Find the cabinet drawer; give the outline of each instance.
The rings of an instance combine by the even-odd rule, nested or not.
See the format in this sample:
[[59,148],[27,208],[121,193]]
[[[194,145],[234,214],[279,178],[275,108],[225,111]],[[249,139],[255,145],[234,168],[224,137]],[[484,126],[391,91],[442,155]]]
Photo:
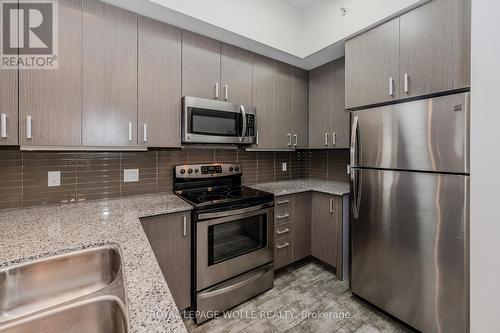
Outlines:
[[292,235],[292,223],[284,223],[275,226],[275,234],[274,238],[275,240],[290,236]]
[[292,236],[288,236],[275,241],[274,258],[274,269],[278,269],[292,263],[292,250],[293,246],[292,241]]
[[292,208],[293,200],[292,202],[293,198],[290,194],[290,196],[281,196],[275,199],[275,224],[279,224],[292,222],[293,220],[292,216],[293,212]]

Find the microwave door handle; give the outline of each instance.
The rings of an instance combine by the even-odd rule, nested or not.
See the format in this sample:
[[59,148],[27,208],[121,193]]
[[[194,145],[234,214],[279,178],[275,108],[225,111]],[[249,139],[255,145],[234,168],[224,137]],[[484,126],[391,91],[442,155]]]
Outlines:
[[245,107],[242,105],[240,105],[240,109],[242,117],[242,131],[241,136],[239,139],[240,142],[242,142],[246,134],[247,124],[246,114]]

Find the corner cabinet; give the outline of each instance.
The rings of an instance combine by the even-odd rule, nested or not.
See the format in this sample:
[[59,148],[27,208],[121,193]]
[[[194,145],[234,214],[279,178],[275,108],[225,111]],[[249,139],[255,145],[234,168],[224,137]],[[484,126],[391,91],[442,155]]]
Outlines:
[[191,234],[190,211],[186,212],[162,215],[144,218],[141,219],[141,223],[161,270],[179,310],[187,309],[191,304],[190,296],[191,290]]
[[433,0],[394,19],[346,41],[345,49],[346,67],[346,109],[354,109],[401,99],[410,98],[463,89],[470,87],[470,0]]
[[140,16],[138,24],[138,124],[139,133],[138,138],[140,145],[152,147],[181,147],[180,134],[181,86],[181,30],[177,28],[155,20]]
[[309,74],[309,148],[316,149],[344,148],[349,148],[349,113],[344,109],[345,89],[345,70],[344,59],[342,58],[313,69]]
[[82,139],[83,146],[136,146],[138,142],[137,135],[137,15],[122,9],[95,0],[83,1],[82,34]]

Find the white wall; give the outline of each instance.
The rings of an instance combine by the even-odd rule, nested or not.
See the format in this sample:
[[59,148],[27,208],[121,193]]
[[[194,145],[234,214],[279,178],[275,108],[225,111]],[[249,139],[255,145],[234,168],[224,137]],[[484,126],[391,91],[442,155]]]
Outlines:
[[472,0],[472,37],[471,130],[471,224],[470,252],[471,290],[471,333],[500,332],[500,327],[500,213],[500,101],[499,97],[500,59],[500,39],[498,34],[500,30],[500,1],[484,0]]
[[[314,0],[304,13],[303,17],[304,33],[304,40],[308,43],[303,57],[315,52],[377,23],[384,19],[400,12],[410,7],[428,0],[336,0]],[[342,16],[340,10],[343,7],[347,8],[347,14]]]

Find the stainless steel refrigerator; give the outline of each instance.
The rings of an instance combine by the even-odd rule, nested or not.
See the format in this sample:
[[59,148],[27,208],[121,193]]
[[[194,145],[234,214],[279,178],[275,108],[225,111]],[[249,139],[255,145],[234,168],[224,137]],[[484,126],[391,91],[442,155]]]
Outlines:
[[469,178],[469,93],[465,93],[415,101],[352,112],[351,145],[351,276],[350,284],[352,292],[422,332],[458,333],[468,331],[468,282]]

